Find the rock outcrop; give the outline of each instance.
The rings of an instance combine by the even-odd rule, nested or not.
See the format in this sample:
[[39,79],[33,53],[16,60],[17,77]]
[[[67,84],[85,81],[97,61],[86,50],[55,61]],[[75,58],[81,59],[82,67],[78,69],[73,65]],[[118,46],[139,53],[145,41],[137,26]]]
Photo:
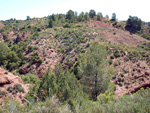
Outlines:
[[29,84],[24,84],[21,78],[17,76],[16,76],[2,68],[0,68],[0,102],[3,102],[3,100],[5,97],[9,97],[13,99],[18,101],[23,104],[25,95],[28,93],[29,88]]

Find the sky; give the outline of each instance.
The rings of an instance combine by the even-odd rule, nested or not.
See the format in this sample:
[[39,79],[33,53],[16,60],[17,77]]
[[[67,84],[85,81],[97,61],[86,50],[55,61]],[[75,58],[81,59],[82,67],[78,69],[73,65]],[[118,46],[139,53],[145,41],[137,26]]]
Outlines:
[[109,15],[110,19],[112,17],[112,13],[116,13],[116,16],[118,20],[127,20],[129,16],[129,15],[134,16],[136,16],[140,18],[144,21],[149,22],[150,20],[150,15],[149,10],[150,12],[150,5],[149,7],[150,1],[150,0],[0,0],[0,20],[7,20],[11,18],[15,18],[18,20],[22,20],[26,19],[27,16],[30,16],[31,18],[36,17],[42,17],[47,16],[53,14],[57,14],[61,13],[66,14],[68,10],[70,10],[77,11],[79,15],[82,11],[84,12],[88,12],[91,10],[89,9],[93,9],[97,12],[100,12],[104,15],[102,16]]

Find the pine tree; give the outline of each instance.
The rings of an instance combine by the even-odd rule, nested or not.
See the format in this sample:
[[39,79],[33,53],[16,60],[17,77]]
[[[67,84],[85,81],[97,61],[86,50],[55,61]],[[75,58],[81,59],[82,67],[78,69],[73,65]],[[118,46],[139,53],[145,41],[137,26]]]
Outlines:
[[101,21],[103,17],[102,13],[99,12],[97,15],[97,20],[100,21]]
[[95,10],[90,10],[89,15],[92,19],[94,16],[96,16],[96,14]]
[[112,15],[112,19],[110,20],[115,21],[116,21],[116,13],[113,13]]
[[66,15],[66,19],[68,19],[70,23],[73,23],[75,20],[75,16],[74,11],[70,10],[69,10]]
[[43,100],[44,100],[48,97],[52,97],[55,93],[56,95],[57,87],[56,80],[56,76],[54,74],[50,74],[50,67],[48,70],[44,75],[41,83],[40,84],[38,92],[38,96]]
[[111,77],[109,72],[110,70],[108,68],[106,69],[106,51],[105,47],[100,45],[97,43],[96,43],[92,45],[87,52],[83,57],[80,62],[79,67],[79,72],[82,76],[82,78],[84,78],[82,82],[84,85],[85,90],[88,94],[89,88],[92,88],[91,92],[93,97],[91,97],[95,100],[99,93],[103,93],[107,88],[109,84]]
[[49,23],[49,27],[52,28],[53,28],[54,24],[52,19],[50,19]]
[[5,59],[6,59],[6,56],[8,52],[9,51],[7,46],[4,42],[0,42],[0,65],[2,65],[3,64]]

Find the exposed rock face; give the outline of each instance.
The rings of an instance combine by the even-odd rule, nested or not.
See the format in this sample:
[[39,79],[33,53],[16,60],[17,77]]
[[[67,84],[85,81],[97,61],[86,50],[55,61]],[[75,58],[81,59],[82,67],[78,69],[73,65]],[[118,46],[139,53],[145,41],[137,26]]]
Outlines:
[[[0,95],[0,102],[2,102],[4,97],[9,97],[15,100],[17,100],[23,104],[24,98],[26,94],[27,94],[29,89],[29,85],[27,84],[25,85],[20,77],[16,76],[11,73],[7,72],[5,69],[1,68],[0,69],[0,92],[2,92],[2,91],[6,93],[4,95]],[[19,92],[21,91],[15,92],[14,86],[17,84],[19,84],[21,87],[22,89],[23,87],[23,91]],[[12,88],[10,92],[9,89],[11,88]]]
[[27,31],[26,33],[20,34],[17,36],[15,43],[17,43],[24,40],[25,39],[29,36],[29,33]]

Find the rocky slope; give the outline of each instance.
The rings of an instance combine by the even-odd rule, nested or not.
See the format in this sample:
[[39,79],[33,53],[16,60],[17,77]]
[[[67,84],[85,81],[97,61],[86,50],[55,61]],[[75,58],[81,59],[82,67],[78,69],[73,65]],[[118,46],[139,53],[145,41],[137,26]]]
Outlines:
[[0,102],[3,102],[4,98],[5,98],[9,97],[15,100],[17,100],[22,103],[24,102],[24,98],[27,93],[28,93],[29,89],[29,84],[24,84],[21,78],[17,76],[16,76],[2,68],[0,68]]

